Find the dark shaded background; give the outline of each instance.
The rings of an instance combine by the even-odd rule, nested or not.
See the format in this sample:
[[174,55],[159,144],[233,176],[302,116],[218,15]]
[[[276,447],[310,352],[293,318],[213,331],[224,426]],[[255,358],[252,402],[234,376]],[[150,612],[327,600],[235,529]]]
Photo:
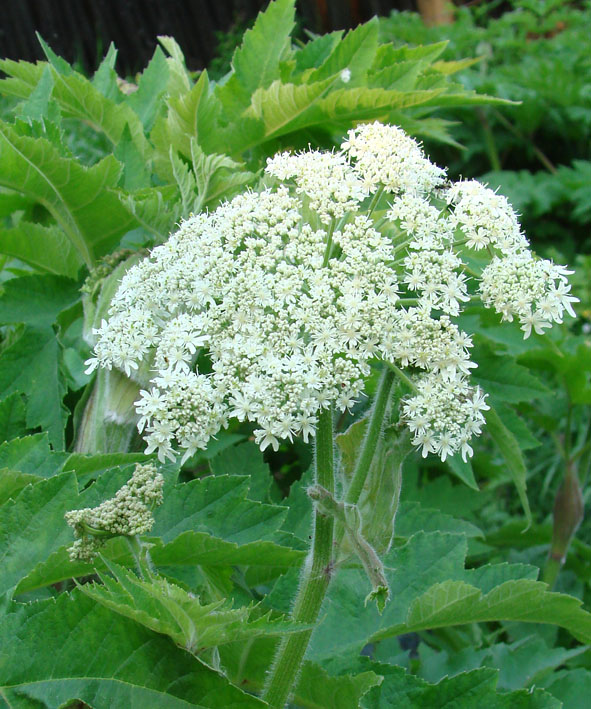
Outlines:
[[[243,23],[255,17],[258,12],[268,5],[268,0],[3,0],[1,7],[0,34],[0,57],[33,61],[44,57],[35,35],[36,30],[53,49],[71,63],[78,62],[89,72],[94,70],[112,41],[118,49],[117,71],[124,76],[142,70],[154,52],[157,35],[171,35],[178,41],[184,51],[189,69],[199,69],[207,65],[215,55],[217,46],[216,31],[227,31],[236,23]],[[297,12],[302,26],[318,33],[353,27],[375,15],[388,15],[392,9],[416,9],[415,0],[297,0]]]

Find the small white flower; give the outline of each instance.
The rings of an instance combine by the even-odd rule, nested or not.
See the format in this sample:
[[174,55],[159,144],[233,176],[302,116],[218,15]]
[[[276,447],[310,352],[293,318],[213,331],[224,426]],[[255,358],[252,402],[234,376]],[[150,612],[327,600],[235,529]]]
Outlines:
[[344,83],[348,83],[350,81],[351,77],[351,72],[349,68],[345,68],[345,69],[341,71],[340,77],[341,79]]

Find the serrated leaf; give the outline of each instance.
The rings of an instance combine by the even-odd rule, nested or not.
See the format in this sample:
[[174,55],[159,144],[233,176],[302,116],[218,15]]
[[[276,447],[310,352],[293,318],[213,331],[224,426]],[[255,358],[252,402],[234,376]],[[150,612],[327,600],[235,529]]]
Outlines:
[[149,165],[147,165],[144,157],[133,140],[128,126],[126,125],[120,138],[113,151],[114,156],[123,166],[123,172],[121,180],[121,185],[127,192],[150,186],[150,178]]
[[583,668],[575,668],[577,669],[565,670],[554,673],[540,683],[544,688],[563,703],[562,706],[569,709],[587,709],[588,698],[591,694],[591,671]]
[[[479,622],[506,620],[557,625],[566,629],[582,642],[588,642],[591,637],[591,615],[582,609],[580,600],[570,596],[547,592],[547,585],[531,579],[536,568],[522,565],[492,565],[474,570],[464,569],[466,548],[464,535],[451,535],[447,533],[417,533],[402,547],[390,550],[383,560],[393,600],[380,616],[375,609],[362,605],[369,586],[361,569],[340,569],[331,585],[320,613],[323,621],[313,634],[308,657],[315,662],[339,655],[356,656],[367,643],[409,632]],[[342,631],[342,617],[351,613],[354,608],[356,621],[344,637]]]
[[26,416],[27,428],[35,428],[39,426],[47,430],[52,446],[63,449],[64,445],[64,428],[67,417],[67,412],[62,403],[66,390],[65,379],[59,364],[59,345],[51,327],[37,329],[27,328],[19,339],[0,354],[0,399],[16,391],[22,392],[27,395]]
[[511,474],[517,490],[528,524],[532,522],[531,512],[527,495],[527,472],[524,459],[518,441],[509,429],[504,424],[492,405],[485,413],[486,424],[488,432],[499,449]]
[[58,106],[50,101],[54,84],[52,74],[49,66],[46,66],[37,85],[28,97],[18,108],[17,114],[19,118],[30,121],[40,121],[45,118],[53,121],[58,118],[59,110]]
[[360,700],[371,688],[381,684],[381,676],[371,671],[363,672],[355,675],[346,674],[335,677],[331,676],[320,666],[305,662],[294,693],[293,699],[297,706],[312,709],[357,709],[361,706]]
[[194,707],[247,709],[265,706],[263,702],[241,691],[191,655],[177,648],[170,640],[112,612],[76,591],[71,595],[63,594],[57,599],[25,605],[15,605],[3,619],[0,636],[5,662],[0,664],[0,685],[3,697],[16,709],[27,709],[34,702],[50,709],[57,709],[75,700],[82,701],[96,709],[111,709],[115,706],[128,707],[141,706],[162,709],[188,709]]
[[324,80],[346,69],[351,70],[351,81],[355,84],[363,78],[373,63],[378,46],[378,20],[376,16],[369,21],[348,32],[342,41],[338,42],[329,56],[307,79],[310,83]]
[[472,372],[472,377],[485,391],[499,400],[514,403],[525,401],[530,401],[541,396],[546,396],[550,394],[548,388],[538,379],[532,375],[528,369],[518,364],[513,360],[505,356],[501,357],[486,354],[475,358],[479,366]]
[[121,167],[113,157],[109,156],[90,168],[84,168],[76,160],[62,157],[54,146],[46,139],[21,136],[8,124],[0,123],[0,184],[26,194],[42,204],[50,211],[87,265],[92,266],[98,256],[108,252],[118,241],[125,232],[136,226],[134,219],[122,206],[117,196],[107,190],[117,184]]
[[22,435],[26,432],[26,424],[25,415],[26,417],[25,403],[21,394],[17,392],[15,392],[0,402],[0,443],[10,440]]
[[463,534],[470,538],[483,537],[483,532],[470,522],[452,516],[435,509],[426,508],[417,502],[406,501],[400,503],[397,515],[395,532],[397,537],[410,537],[419,531],[432,532],[436,531]]
[[547,584],[527,579],[506,581],[485,594],[478,588],[462,581],[448,581],[434,585],[425,593],[413,601],[409,608],[405,622],[377,633],[376,638],[408,632],[478,622],[506,620],[537,623],[551,623],[565,628],[582,643],[591,642],[591,614],[583,610],[579,599],[563,594],[547,592]]
[[251,95],[258,89],[267,87],[280,77],[279,63],[286,60],[291,52],[291,43],[290,36],[294,26],[295,6],[294,0],[277,0],[269,4],[265,12],[259,13],[253,27],[245,32],[241,46],[236,50],[232,59],[233,72],[229,79],[217,92],[218,97],[222,101],[226,114],[230,116],[243,111],[249,105]]
[[117,84],[117,75],[115,69],[115,65],[118,52],[112,41],[108,50],[95,73],[92,79],[93,86],[99,90],[101,94],[112,100],[117,100],[120,96]]
[[82,263],[82,259],[72,243],[61,228],[55,225],[46,226],[32,222],[21,220],[17,227],[7,229],[0,228],[0,252],[23,261],[37,270],[76,279]]
[[162,104],[169,80],[169,67],[164,54],[160,48],[156,47],[154,55],[140,76],[137,90],[128,96],[127,102],[140,118],[145,132],[150,132],[157,114]]
[[[297,73],[304,72],[315,69],[322,65],[333,51],[343,35],[343,31],[340,30],[319,36],[306,43],[304,47],[296,51],[295,56],[295,70]],[[305,79],[310,77],[308,72]]]
[[22,473],[18,471],[7,468],[0,468],[0,505],[2,505],[11,498],[15,498],[27,485],[38,483],[40,479],[34,475]]
[[365,666],[383,675],[384,679],[380,686],[373,689],[362,699],[360,706],[364,709],[388,709],[393,706],[402,709],[432,709],[436,707],[454,707],[454,709],[472,709],[476,707],[485,707],[489,709],[560,709],[561,705],[547,692],[537,689],[533,691],[521,690],[508,693],[496,693],[497,675],[495,669],[481,668],[443,679],[437,684],[430,684],[419,678],[406,672],[403,668],[368,661]]
[[162,187],[145,188],[134,192],[132,194],[118,193],[121,203],[139,225],[158,242],[166,239],[179,221],[181,213],[181,201],[176,185],[167,185]]
[[212,476],[175,486],[167,495],[163,504],[154,513],[155,523],[152,533],[162,538],[164,542],[169,542],[183,532],[190,530],[208,533],[225,540],[241,544],[268,539],[281,527],[286,514],[285,507],[264,504],[247,499],[250,478],[242,476]]
[[439,89],[432,91],[416,91],[408,92],[367,88],[337,89],[324,96],[333,79],[327,79],[323,81],[302,85],[286,84],[276,81],[267,89],[258,89],[252,97],[252,103],[245,115],[263,119],[266,139],[277,137],[315,125],[321,125],[328,121],[351,122],[383,117],[396,108],[403,108],[421,104],[429,97],[440,93]]
[[306,629],[282,618],[272,618],[270,613],[262,614],[255,606],[235,608],[225,600],[204,605],[192,594],[162,578],[155,577],[144,580],[139,579],[135,574],[112,562],[105,561],[108,570],[116,578],[112,579],[107,575],[101,574],[102,584],[86,584],[80,587],[81,591],[103,605],[157,632],[170,636],[176,644],[196,655],[209,648],[240,640],[244,642],[262,635],[279,635]]
[[0,467],[8,467],[23,473],[27,473],[44,478],[50,477],[59,472],[68,457],[67,453],[52,451],[49,444],[48,432],[44,432],[5,442],[0,445]]
[[202,211],[205,207],[214,208],[222,198],[228,199],[238,190],[243,188],[254,179],[255,174],[244,169],[244,166],[224,155],[216,154],[206,155],[195,139],[191,139],[191,155],[193,170],[197,191],[197,198],[193,206],[195,212]]
[[0,323],[23,323],[36,327],[49,326],[54,323],[59,313],[73,304],[80,298],[79,288],[75,281],[58,276],[48,275],[35,275],[12,279],[4,283],[0,291]]
[[41,561],[67,541],[71,535],[64,521],[64,515],[78,495],[76,480],[73,474],[67,473],[44,480],[23,489],[14,500],[9,500],[0,509],[0,562],[2,566],[2,574],[0,578],[0,594],[10,591]]
[[224,144],[220,144],[217,134],[219,130],[222,110],[222,106],[215,92],[211,92],[207,71],[203,71],[194,86],[187,92],[177,97],[170,98],[168,104],[169,109],[166,121],[169,135],[169,143],[173,145],[187,158],[191,158],[191,138],[196,139],[202,149],[206,152],[220,152],[224,151]]

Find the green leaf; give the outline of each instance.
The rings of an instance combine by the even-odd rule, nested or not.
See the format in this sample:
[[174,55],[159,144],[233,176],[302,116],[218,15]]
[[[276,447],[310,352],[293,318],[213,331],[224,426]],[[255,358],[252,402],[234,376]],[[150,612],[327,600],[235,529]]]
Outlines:
[[542,686],[555,697],[562,702],[565,709],[587,709],[588,698],[591,694],[591,671],[581,668],[569,670],[564,670],[554,673],[541,682]]
[[61,276],[76,279],[83,261],[75,246],[60,227],[55,225],[46,226],[32,222],[21,220],[16,228],[0,228],[0,252],[23,261],[38,270]]
[[0,443],[10,440],[22,435],[26,432],[25,405],[23,398],[17,391],[10,395],[0,402]]
[[[479,622],[510,620],[523,622],[554,624],[566,629],[583,643],[591,640],[591,615],[581,608],[581,601],[571,596],[548,592],[546,584],[534,581],[535,567],[503,564],[486,566],[475,570],[465,570],[466,539],[462,536],[445,533],[417,533],[402,547],[390,550],[383,559],[393,600],[380,616],[374,608],[364,606],[364,599],[370,587],[361,569],[341,568],[330,587],[320,614],[323,620],[312,636],[308,657],[313,661],[323,661],[339,655],[355,657],[367,643],[405,633]],[[354,612],[356,621],[344,637],[342,631],[342,619]]]
[[360,700],[371,688],[381,684],[381,677],[376,673],[369,671],[354,675],[346,674],[335,677],[331,676],[320,666],[305,662],[295,690],[293,700],[299,706],[314,709],[357,709],[361,706]]
[[471,523],[435,509],[424,507],[419,503],[407,501],[400,503],[396,519],[395,533],[397,537],[409,537],[418,532],[446,532],[464,534],[469,538],[483,537],[483,532]]
[[3,570],[0,580],[0,595],[11,590],[41,561],[71,538],[71,533],[64,520],[64,514],[72,505],[78,494],[75,476],[71,472],[44,480],[23,489],[16,498],[5,503],[0,509],[0,561]]
[[82,167],[76,160],[62,157],[54,146],[46,139],[21,136],[8,124],[0,123],[0,184],[30,196],[48,209],[61,226],[81,257],[88,266],[92,266],[96,258],[111,250],[125,232],[136,226],[134,219],[122,206],[117,196],[107,189],[115,186],[119,178],[121,166],[113,157],[109,156],[90,168]]
[[120,139],[113,152],[114,157],[123,164],[122,187],[128,191],[136,190],[150,185],[150,173],[144,157],[134,142],[128,127],[126,124]]
[[537,689],[533,691],[523,690],[501,694],[496,692],[497,671],[487,668],[477,669],[444,679],[434,685],[406,672],[403,668],[368,661],[366,666],[383,675],[384,679],[380,686],[372,689],[362,700],[360,706],[364,709],[388,709],[394,706],[401,709],[432,709],[436,707],[452,707],[456,709],[472,709],[476,707],[486,707],[486,709],[560,709],[561,704],[545,691]]
[[20,492],[24,488],[28,485],[37,483],[40,479],[34,475],[26,474],[7,468],[0,468],[0,505],[2,505],[11,498],[15,498]]
[[529,370],[506,356],[495,356],[489,353],[474,357],[479,366],[472,372],[472,378],[489,394],[502,401],[513,403],[518,403],[524,401],[530,401],[541,396],[546,396],[551,393],[542,382],[531,374]]
[[234,54],[232,61],[233,72],[226,84],[218,89],[217,94],[224,106],[227,115],[232,115],[243,110],[249,105],[251,95],[259,88],[266,88],[280,77],[279,63],[286,60],[291,53],[291,46],[290,36],[294,26],[295,6],[294,0],[277,0],[269,4],[265,12],[259,13],[252,29],[246,31],[241,45]]
[[546,584],[528,579],[508,580],[485,594],[480,589],[463,581],[448,581],[434,585],[426,592],[412,602],[404,622],[377,633],[374,638],[393,636],[403,633],[459,625],[467,623],[506,620],[525,622],[555,624],[565,628],[582,643],[591,642],[591,614],[583,610],[579,599],[563,594],[548,592]]
[[191,158],[191,138],[196,139],[200,147],[207,153],[224,151],[224,146],[217,137],[220,125],[222,106],[215,93],[211,92],[207,71],[203,71],[195,85],[187,92],[177,97],[170,98],[168,104],[169,108],[166,123],[169,135],[168,143],[173,145],[187,158]]
[[56,104],[51,102],[51,96],[54,84],[52,74],[49,66],[46,66],[37,85],[26,100],[18,107],[18,117],[28,121],[40,121],[45,118],[54,121],[58,119],[59,109]]
[[112,562],[105,562],[114,579],[104,574],[99,575],[103,584],[86,584],[80,587],[81,591],[103,605],[157,632],[170,636],[176,644],[194,654],[198,654],[206,649],[240,640],[244,642],[262,635],[281,635],[288,632],[300,631],[306,628],[282,618],[272,618],[270,613],[261,614],[255,606],[235,608],[225,600],[203,605],[193,594],[161,578],[155,577],[142,581],[135,574]]
[[169,67],[165,56],[160,47],[157,46],[153,56],[139,78],[137,91],[133,92],[127,99],[127,103],[138,115],[143,125],[145,132],[149,132],[153,126],[156,116],[162,105],[169,79]]
[[[319,36],[306,43],[304,47],[296,51],[295,55],[296,67],[296,72],[304,72],[310,69],[314,69],[322,65],[331,54],[342,37],[344,31],[340,30],[334,32]],[[308,73],[305,78],[308,78]]]
[[255,174],[244,169],[243,165],[234,161],[226,156],[217,154],[206,155],[195,139],[191,139],[191,155],[196,187],[198,196],[193,206],[195,212],[202,211],[205,207],[212,208],[216,206],[222,198],[229,199],[236,191],[244,189],[245,185],[254,180]]
[[68,413],[61,403],[66,392],[65,378],[59,366],[59,346],[52,328],[42,328],[36,329],[28,328],[19,339],[0,354],[0,399],[16,391],[20,391],[27,395],[27,407],[26,424],[29,429],[40,426],[48,431],[49,439],[54,447],[64,449],[64,435],[63,431]]
[[47,275],[34,275],[9,280],[3,284],[0,296],[0,323],[23,323],[36,327],[49,326],[54,323],[59,313],[73,304],[80,298],[78,285],[74,281],[59,276]]
[[6,467],[42,478],[51,477],[61,470],[64,463],[68,457],[67,453],[51,451],[47,432],[44,432],[5,442],[0,445],[0,467]]
[[486,650],[483,661],[488,666],[492,666],[499,669],[499,688],[505,690],[514,690],[524,687],[539,686],[540,680],[551,671],[565,664],[570,660],[586,652],[585,646],[579,646],[568,650],[561,647],[549,647],[540,635],[533,635],[521,639],[509,645],[502,643],[495,644]]
[[468,457],[467,461],[463,461],[460,454],[456,453],[455,455],[449,457],[446,462],[453,473],[463,482],[469,487],[475,490],[480,490],[476,482],[473,471],[471,461]]
[[487,430],[493,439],[500,451],[506,463],[515,484],[528,524],[532,522],[531,512],[527,495],[527,472],[524,459],[518,442],[516,438],[504,424],[492,405],[485,414]]
[[67,705],[75,700],[84,702],[96,709],[143,706],[161,709],[188,709],[192,707],[216,709],[223,707],[242,709],[265,706],[263,702],[230,685],[228,681],[192,656],[178,648],[168,639],[116,614],[79,593],[61,594],[58,599],[23,605],[15,605],[4,618],[0,631],[0,641],[6,661],[0,665],[0,684],[2,696],[14,709],[27,709],[33,705],[56,709]]
[[181,533],[189,530],[209,533],[224,540],[242,544],[271,538],[281,526],[286,514],[285,508],[247,500],[249,477],[229,476],[224,475],[204,478],[175,486],[165,497],[164,503],[154,512],[155,522],[152,534],[162,537],[164,542],[171,541]]
[[351,73],[351,81],[355,86],[364,77],[374,60],[378,46],[378,20],[376,16],[369,21],[348,32],[344,39],[337,43],[329,56],[306,80],[310,83],[323,80],[331,77],[345,69],[349,69]]
[[92,79],[93,86],[99,90],[101,94],[113,100],[120,98],[120,93],[117,84],[117,75],[115,70],[115,66],[118,52],[113,43],[111,41],[107,53],[101,62]]

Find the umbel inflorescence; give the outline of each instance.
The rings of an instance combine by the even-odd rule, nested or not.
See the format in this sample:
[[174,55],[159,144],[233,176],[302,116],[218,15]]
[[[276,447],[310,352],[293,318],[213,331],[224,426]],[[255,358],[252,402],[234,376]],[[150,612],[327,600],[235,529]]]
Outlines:
[[144,534],[150,531],[154,521],[152,513],[153,508],[162,503],[164,478],[158,473],[154,464],[149,463],[145,465],[137,464],[129,481],[118,490],[114,497],[103,502],[95,508],[85,508],[67,512],[65,516],[67,522],[74,530],[76,540],[69,549],[71,560],[91,561],[106,541],[116,536],[132,536]]
[[[420,146],[397,127],[373,123],[352,130],[338,152],[282,153],[267,161],[267,188],[242,194],[211,212],[190,217],[168,241],[127,272],[111,305],[109,318],[95,331],[97,342],[88,368],[117,366],[131,376],[146,361],[155,373],[136,405],[148,452],[158,451],[159,459],[173,458],[178,447],[189,457],[233,417],[255,423],[255,437],[261,448],[277,448],[280,440],[313,436],[320,411],[332,405],[344,412],[361,396],[372,359],[405,370],[415,389],[403,404],[403,416],[423,454],[471,456],[470,438],[481,431],[487,406],[483,392],[469,382],[471,338],[453,321],[472,298],[501,313],[503,320],[518,319],[526,337],[562,320],[564,311],[573,314],[565,269],[532,256],[515,215],[505,198],[474,181],[446,183],[445,173],[426,158]],[[488,257],[477,271],[466,266],[465,254]]]

